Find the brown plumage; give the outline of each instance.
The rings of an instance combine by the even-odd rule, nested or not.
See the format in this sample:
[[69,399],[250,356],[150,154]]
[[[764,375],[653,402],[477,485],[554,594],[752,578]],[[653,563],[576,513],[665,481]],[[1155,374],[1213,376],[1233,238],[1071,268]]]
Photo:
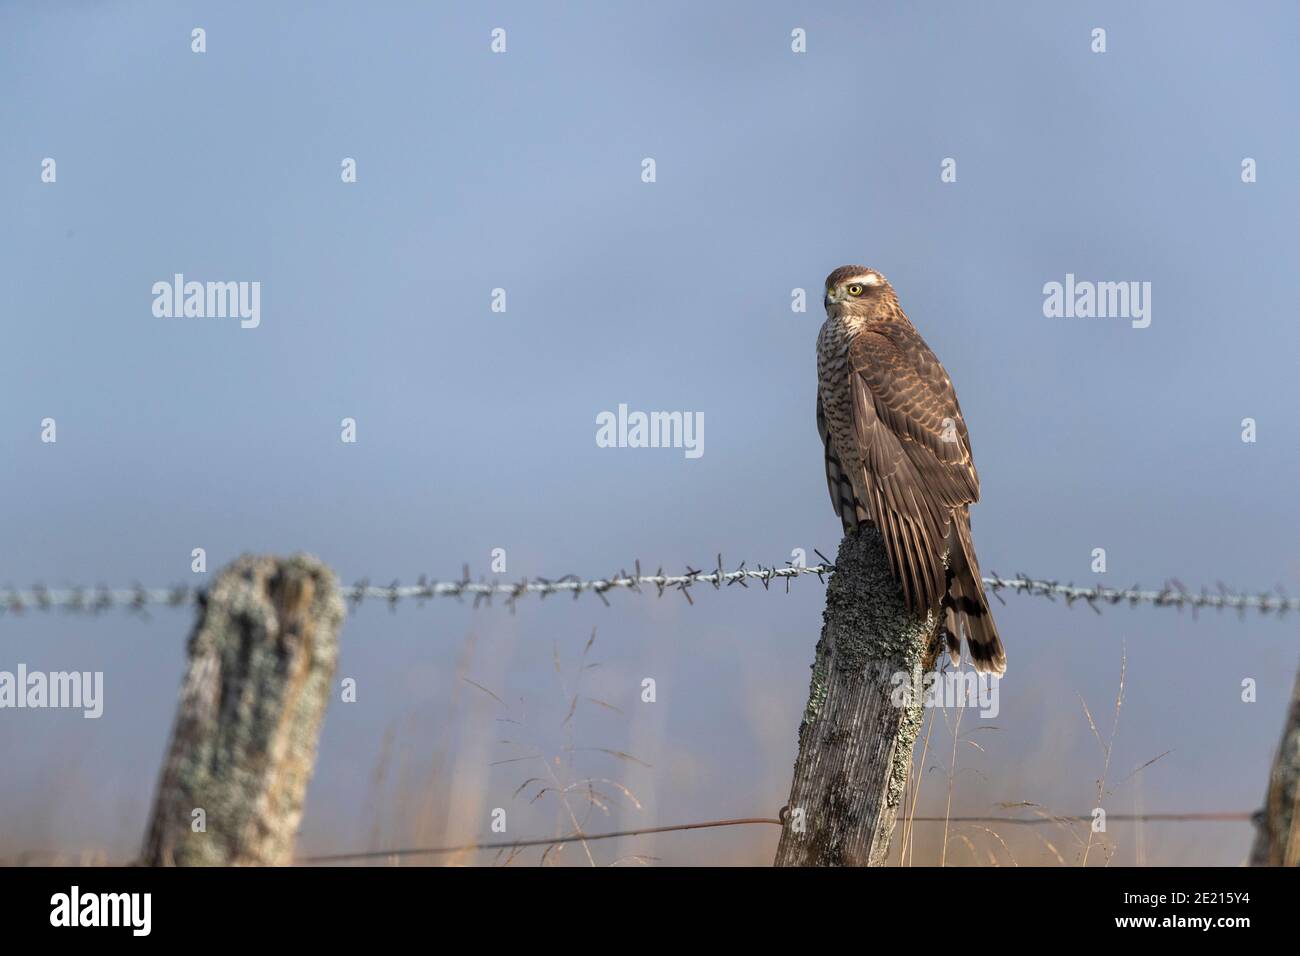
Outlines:
[[880,273],[863,266],[843,266],[826,279],[826,319],[818,338],[819,391],[816,422],[825,447],[826,475],[832,503],[848,533],[864,522],[878,527],[908,607],[920,613],[942,607],[945,638],[955,659],[963,635],[975,669],[1000,674],[1005,671],[1005,654],[984,593],[970,533],[969,505],[979,499],[979,483],[961,410],[948,375],[900,307],[893,289]]

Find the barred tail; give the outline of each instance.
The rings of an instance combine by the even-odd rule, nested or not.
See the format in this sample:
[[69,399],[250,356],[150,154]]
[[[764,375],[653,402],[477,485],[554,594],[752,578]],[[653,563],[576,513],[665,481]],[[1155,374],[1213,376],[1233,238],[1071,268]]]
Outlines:
[[945,612],[945,636],[950,651],[956,659],[960,637],[964,637],[968,653],[976,671],[1002,675],[1006,668],[1005,652],[984,591],[970,533],[969,518],[964,512],[954,514],[954,532],[949,535],[949,587],[943,601]]

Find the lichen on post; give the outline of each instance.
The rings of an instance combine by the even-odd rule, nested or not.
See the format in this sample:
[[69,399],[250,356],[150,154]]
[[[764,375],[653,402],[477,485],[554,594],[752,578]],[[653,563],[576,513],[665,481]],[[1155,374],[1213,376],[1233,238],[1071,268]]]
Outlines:
[[834,572],[828,584],[821,637],[817,645],[809,696],[799,731],[799,751],[775,863],[779,866],[882,865],[886,860],[898,810],[910,770],[912,749],[922,721],[922,702],[912,694],[901,707],[895,704],[902,674],[914,687],[923,669],[932,666],[938,639],[938,614],[920,616],[908,610],[891,571],[882,538],[876,530],[865,525],[842,539]]
[[1256,816],[1257,831],[1250,859],[1251,866],[1300,866],[1300,672],[1296,679],[1282,734],[1269,775],[1264,807]]
[[245,555],[222,571],[203,600],[188,649],[188,660],[176,719],[140,861],[148,865],[284,865],[291,862],[307,786],[314,767],[319,735],[338,659],[338,634],[345,612],[335,576],[325,564],[305,554],[284,558]]

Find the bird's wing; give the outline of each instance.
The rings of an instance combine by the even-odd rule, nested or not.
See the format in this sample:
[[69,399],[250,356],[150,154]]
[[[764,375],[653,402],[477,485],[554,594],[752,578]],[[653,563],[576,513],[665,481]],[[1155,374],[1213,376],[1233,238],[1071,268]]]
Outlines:
[[943,556],[954,509],[978,500],[978,477],[971,458],[967,430],[948,376],[920,336],[910,329],[891,329],[888,333],[871,329],[856,335],[849,351],[854,427],[863,466],[857,481],[885,542],[892,566],[910,607],[921,612],[936,607],[946,590]]

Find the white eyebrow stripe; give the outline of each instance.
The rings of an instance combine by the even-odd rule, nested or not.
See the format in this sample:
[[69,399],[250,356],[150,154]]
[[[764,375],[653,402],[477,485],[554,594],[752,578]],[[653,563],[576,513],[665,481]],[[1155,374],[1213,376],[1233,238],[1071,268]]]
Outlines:
[[857,283],[869,286],[878,286],[880,283],[880,277],[873,273],[867,273],[851,277],[847,280],[847,284]]

